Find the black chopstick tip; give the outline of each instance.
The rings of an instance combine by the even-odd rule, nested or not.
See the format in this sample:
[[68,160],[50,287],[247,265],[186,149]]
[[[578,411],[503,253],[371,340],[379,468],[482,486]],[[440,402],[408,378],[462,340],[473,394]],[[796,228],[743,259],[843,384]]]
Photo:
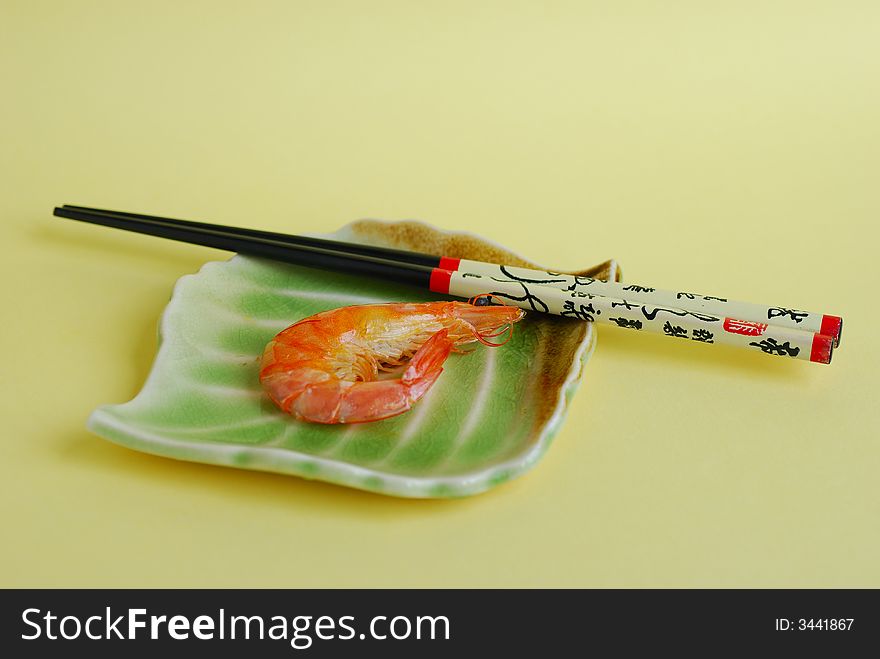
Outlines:
[[75,211],[71,208],[66,206],[56,206],[53,210],[53,216],[68,219],[76,219],[74,220],[82,219],[75,215]]

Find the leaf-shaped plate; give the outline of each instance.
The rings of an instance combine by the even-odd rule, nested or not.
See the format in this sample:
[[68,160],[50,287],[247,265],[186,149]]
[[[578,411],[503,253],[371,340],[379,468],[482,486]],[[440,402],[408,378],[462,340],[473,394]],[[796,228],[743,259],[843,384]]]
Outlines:
[[[393,418],[366,424],[328,426],[301,422],[279,412],[263,393],[258,378],[259,358],[266,343],[281,329],[316,312],[351,304],[438,299],[435,294],[405,286],[239,256],[226,262],[208,262],[197,274],[184,276],[178,282],[160,323],[160,347],[148,379],[137,396],[126,404],[103,406],[92,413],[87,426],[96,434],[133,449],[184,460],[291,474],[391,495],[411,497],[448,497],[475,494],[523,473],[538,461],[562,422],[568,402],[596,339],[591,324],[532,313],[515,327],[512,340],[500,349],[480,346],[470,355],[451,354],[437,383],[409,412]],[[419,222],[387,223],[363,219],[327,237],[479,260],[536,267],[507,250],[471,235],[446,233]],[[581,273],[617,279],[617,266],[611,260]]]

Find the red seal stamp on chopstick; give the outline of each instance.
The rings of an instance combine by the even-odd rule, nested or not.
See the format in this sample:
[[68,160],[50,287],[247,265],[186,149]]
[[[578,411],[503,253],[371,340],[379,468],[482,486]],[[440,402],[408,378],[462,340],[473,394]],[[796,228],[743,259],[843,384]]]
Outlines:
[[761,336],[767,328],[768,324],[756,322],[739,320],[731,318],[725,318],[723,324],[724,331],[731,333],[749,336]]

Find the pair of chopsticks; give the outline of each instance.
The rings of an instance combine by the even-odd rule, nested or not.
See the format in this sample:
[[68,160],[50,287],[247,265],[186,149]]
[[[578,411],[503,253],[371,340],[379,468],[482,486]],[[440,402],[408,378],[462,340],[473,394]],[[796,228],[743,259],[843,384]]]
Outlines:
[[768,354],[830,364],[833,348],[839,344],[843,320],[837,316],[798,310],[791,307],[761,305],[683,291],[672,291],[564,274],[353,243],[71,205],[54,208],[56,216],[299,265],[395,281],[462,298],[490,295],[525,309],[703,343],[736,345]]

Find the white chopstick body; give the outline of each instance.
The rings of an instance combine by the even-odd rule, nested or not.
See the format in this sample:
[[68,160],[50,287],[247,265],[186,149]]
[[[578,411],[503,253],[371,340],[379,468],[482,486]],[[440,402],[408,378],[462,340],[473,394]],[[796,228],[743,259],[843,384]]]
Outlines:
[[733,345],[768,354],[824,363],[831,361],[832,339],[814,332],[734,319],[723,315],[684,309],[670,305],[652,304],[561,288],[546,284],[534,284],[458,271],[451,273],[448,292],[452,295],[467,298],[491,293],[503,301],[525,309],[586,321],[610,324],[636,331],[647,332],[700,343]]
[[572,292],[581,292],[635,301],[648,305],[671,306],[712,315],[756,322],[810,332],[822,333],[824,320],[826,334],[831,334],[836,344],[840,334],[828,330],[829,318],[838,319],[820,313],[808,312],[786,307],[775,307],[683,291],[676,292],[632,284],[605,281],[582,276],[513,267],[462,259],[457,271],[523,283],[532,286],[550,286],[565,289]]

